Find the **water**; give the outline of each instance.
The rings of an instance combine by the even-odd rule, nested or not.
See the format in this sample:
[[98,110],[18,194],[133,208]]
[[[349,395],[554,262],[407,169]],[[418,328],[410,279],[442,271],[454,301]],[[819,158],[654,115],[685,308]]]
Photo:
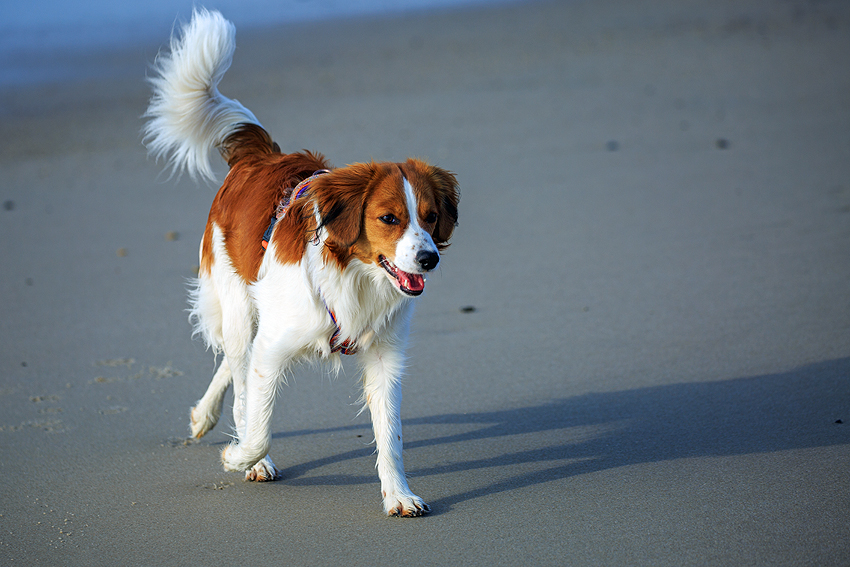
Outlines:
[[190,0],[36,0],[27,2],[19,0],[0,0],[0,86],[20,85],[68,78],[78,71],[68,61],[68,57],[94,50],[104,51],[139,44],[157,45],[165,43],[174,24],[188,20],[195,5],[219,10],[240,29],[261,26],[357,16],[388,14],[489,3],[495,0],[212,0],[206,2]]

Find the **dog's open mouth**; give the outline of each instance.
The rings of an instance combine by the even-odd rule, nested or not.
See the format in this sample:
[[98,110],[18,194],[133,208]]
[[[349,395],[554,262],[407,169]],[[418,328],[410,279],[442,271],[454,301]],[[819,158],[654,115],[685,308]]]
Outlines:
[[401,270],[384,256],[380,254],[379,259],[381,265],[391,277],[394,282],[403,293],[412,296],[418,296],[424,291],[425,283],[425,279],[423,275],[410,273]]

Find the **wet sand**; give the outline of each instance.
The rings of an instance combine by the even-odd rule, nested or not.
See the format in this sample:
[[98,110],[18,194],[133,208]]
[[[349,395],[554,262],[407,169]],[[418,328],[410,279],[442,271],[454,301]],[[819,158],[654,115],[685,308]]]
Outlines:
[[547,2],[237,32],[238,52],[221,89],[251,108],[285,150],[314,149],[338,163],[423,157],[457,173],[461,186],[460,226],[416,311],[403,408],[406,463],[411,486],[434,510],[426,518],[396,519],[382,516],[367,415],[358,416],[355,364],[335,378],[310,367],[299,370],[280,398],[273,423],[272,455],[285,477],[277,483],[253,484],[221,469],[217,455],[229,438],[229,418],[203,440],[188,442],[188,411],[213,375],[213,356],[190,337],[185,294],[214,188],[168,179],[146,155],[138,134],[149,91],[142,79],[158,44],[66,60],[86,71],[86,79],[0,91],[0,472],[0,558],[9,565],[219,565],[254,562],[293,565],[419,562],[441,565],[841,565],[850,562],[847,468],[850,457],[850,67],[850,9],[840,2],[654,2]]

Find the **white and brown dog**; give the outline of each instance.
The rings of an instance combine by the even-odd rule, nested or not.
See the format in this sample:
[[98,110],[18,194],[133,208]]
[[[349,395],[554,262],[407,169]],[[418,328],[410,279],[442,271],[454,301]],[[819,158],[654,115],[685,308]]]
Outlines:
[[200,248],[200,272],[191,299],[194,328],[223,359],[206,392],[191,412],[191,434],[200,438],[218,422],[226,389],[233,383],[236,439],[220,454],[225,470],[245,471],[247,481],[273,480],[278,474],[268,454],[271,440],[270,423],[276,392],[291,365],[303,360],[326,359],[338,369],[341,355],[356,353],[362,370],[363,399],[373,423],[384,510],[389,515],[414,516],[429,512],[428,506],[409,489],[403,468],[400,411],[400,383],[413,300],[424,291],[426,273],[436,268],[456,224],[459,194],[453,174],[412,158],[403,163],[360,163],[333,170],[321,155],[308,152],[283,154],[249,110],[218,92],[217,85],[230,64],[235,45],[233,25],[216,12],[197,9],[188,25],[171,41],[170,52],[159,55],[154,66],[153,93],[146,115],[145,142],[153,155],[167,158],[173,168],[212,179],[208,154],[216,147],[231,168],[214,200]]

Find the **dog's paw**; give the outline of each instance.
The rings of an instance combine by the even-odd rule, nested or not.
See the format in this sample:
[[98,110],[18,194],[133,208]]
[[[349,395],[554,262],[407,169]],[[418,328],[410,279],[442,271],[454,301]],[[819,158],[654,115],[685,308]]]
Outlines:
[[223,468],[228,471],[237,472],[242,472],[247,471],[253,467],[258,461],[258,459],[251,459],[247,458],[241,446],[235,442],[228,445],[222,450],[221,457]]
[[412,493],[400,494],[390,494],[384,493],[384,501],[383,499],[384,510],[388,516],[413,517],[426,514],[430,511],[430,507],[420,498]]
[[266,456],[247,471],[245,475],[245,481],[265,482],[277,480],[280,476],[280,472],[276,468],[269,456]]
[[190,409],[190,423],[191,433],[193,438],[201,438],[217,424],[218,416],[211,415],[202,411],[197,406]]

